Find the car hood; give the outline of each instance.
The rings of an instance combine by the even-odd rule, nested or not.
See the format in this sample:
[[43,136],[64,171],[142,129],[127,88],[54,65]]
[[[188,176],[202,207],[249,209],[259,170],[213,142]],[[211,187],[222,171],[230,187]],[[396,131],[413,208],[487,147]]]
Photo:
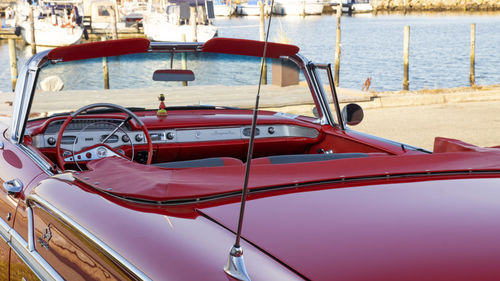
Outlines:
[[[500,178],[443,178],[432,180],[391,182],[391,180],[373,182],[369,185],[299,192],[285,195],[249,200],[245,212],[243,230],[243,238],[307,278],[317,280],[500,280]],[[206,216],[235,232],[240,205],[236,203],[199,210]]]

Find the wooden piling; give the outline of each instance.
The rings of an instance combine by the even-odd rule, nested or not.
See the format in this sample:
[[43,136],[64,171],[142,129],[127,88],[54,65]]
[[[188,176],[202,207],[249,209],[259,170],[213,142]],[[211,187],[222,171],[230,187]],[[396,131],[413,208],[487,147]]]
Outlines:
[[410,27],[405,25],[404,30],[404,54],[403,52],[404,60],[404,69],[403,86],[403,90],[409,90],[409,52],[410,32]]
[[8,40],[9,52],[10,65],[11,77],[12,87],[12,91],[15,91],[15,86],[16,88],[18,74],[17,65],[17,61],[15,45],[15,41],[14,39],[10,39]]
[[470,37],[471,35],[470,50],[470,85],[473,86],[475,85],[475,41],[476,25],[477,24],[473,23],[471,25],[471,30]]
[[35,26],[33,12],[33,6],[30,6],[29,15],[30,28],[31,42],[31,47],[32,55],[34,55],[37,53],[36,48],[35,28]]
[[305,7],[306,3],[305,5],[305,0],[302,0],[302,17],[305,17],[306,15],[306,11]]
[[338,6],[337,4],[336,17],[337,22],[336,35],[335,53],[334,70],[334,82],[337,87],[339,84],[339,80],[340,60],[340,56],[341,52],[340,48],[341,40],[341,23],[342,9],[342,5],[341,2]]
[[[110,89],[109,78],[108,60],[107,57],[103,57],[102,59],[103,69],[104,85],[104,89]],[[106,41],[106,38],[103,36],[101,39],[101,41]]]
[[[265,6],[263,2],[262,3],[260,6],[260,39],[261,41],[265,41]],[[262,85],[266,85],[267,83],[267,66],[266,61],[264,58],[262,62],[263,64],[262,77],[261,81]]]
[[[184,53],[181,53],[181,68],[184,70],[188,69],[187,68],[187,60],[186,53],[182,52]],[[186,35],[184,32],[181,36],[182,40],[182,42],[186,42]],[[188,86],[188,82],[186,81],[182,81],[182,85],[184,86]]]
[[192,7],[191,5],[190,10],[190,23],[192,27],[193,33],[193,42],[197,42],[198,41],[197,36],[197,14],[196,7]]
[[117,40],[118,39],[117,22],[117,18],[116,20],[117,13],[115,9],[116,9],[116,4],[115,6],[111,6],[111,10],[110,8],[111,14],[110,13],[111,21],[111,28],[112,38],[113,40]]

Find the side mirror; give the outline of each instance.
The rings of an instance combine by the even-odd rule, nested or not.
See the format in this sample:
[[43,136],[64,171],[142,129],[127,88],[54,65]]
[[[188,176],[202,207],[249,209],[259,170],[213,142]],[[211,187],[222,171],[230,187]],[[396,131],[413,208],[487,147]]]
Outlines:
[[363,119],[364,115],[362,108],[359,105],[355,104],[348,104],[343,108],[342,112],[342,116],[345,123],[346,124],[352,126],[359,124]]
[[195,79],[194,73],[190,70],[185,70],[172,69],[168,70],[156,70],[153,74],[153,80],[156,81],[194,81]]

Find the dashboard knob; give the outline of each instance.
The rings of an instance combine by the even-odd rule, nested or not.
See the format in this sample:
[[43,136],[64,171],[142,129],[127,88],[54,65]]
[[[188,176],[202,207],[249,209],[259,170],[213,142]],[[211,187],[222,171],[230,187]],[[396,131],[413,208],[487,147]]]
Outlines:
[[273,127],[269,127],[268,130],[269,135],[270,134],[274,134],[275,132],[275,128]]
[[168,132],[166,136],[168,140],[173,140],[175,135],[173,134],[175,133],[169,132]]
[[137,134],[135,137],[135,140],[138,142],[142,142],[144,138],[145,137],[141,134]]
[[128,135],[123,135],[122,137],[122,141],[125,142],[125,143],[130,141],[130,137],[129,139]]
[[56,143],[56,139],[54,137],[50,137],[47,139],[47,143],[52,146],[53,145],[57,144]]

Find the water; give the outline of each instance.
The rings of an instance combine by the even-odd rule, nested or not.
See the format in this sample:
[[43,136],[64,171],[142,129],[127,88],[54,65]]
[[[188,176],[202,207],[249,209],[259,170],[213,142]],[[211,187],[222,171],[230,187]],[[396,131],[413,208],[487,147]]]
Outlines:
[[[418,14],[416,15],[364,15],[352,17],[342,17],[342,46],[340,72],[340,87],[356,89],[360,89],[367,77],[372,77],[371,88],[378,91],[393,90],[401,90],[403,77],[403,29],[405,25],[410,25],[410,89],[459,87],[469,85],[470,25],[476,22],[476,84],[481,85],[500,84],[500,14]],[[285,35],[291,43],[299,46],[303,54],[312,61],[326,63],[333,63],[334,57],[336,22],[335,15],[297,17],[289,16],[272,18],[270,41],[279,41],[280,35]],[[219,36],[252,39],[259,39],[259,17],[242,17],[229,19],[217,18],[214,23],[219,27]],[[7,41],[0,41],[0,92],[10,92],[10,74]],[[19,68],[27,59],[30,52],[18,44]]]

